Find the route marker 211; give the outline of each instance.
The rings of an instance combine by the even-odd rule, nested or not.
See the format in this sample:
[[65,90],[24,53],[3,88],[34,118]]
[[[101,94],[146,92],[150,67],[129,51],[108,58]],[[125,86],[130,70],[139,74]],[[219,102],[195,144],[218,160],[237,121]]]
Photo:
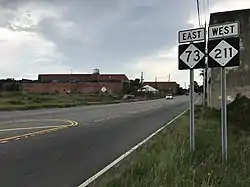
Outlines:
[[239,26],[238,22],[234,22],[232,23],[228,23],[217,25],[213,25],[209,27],[209,31],[208,54],[209,54],[208,67],[212,68],[215,67],[224,67],[239,66],[239,61],[240,63],[239,56]]

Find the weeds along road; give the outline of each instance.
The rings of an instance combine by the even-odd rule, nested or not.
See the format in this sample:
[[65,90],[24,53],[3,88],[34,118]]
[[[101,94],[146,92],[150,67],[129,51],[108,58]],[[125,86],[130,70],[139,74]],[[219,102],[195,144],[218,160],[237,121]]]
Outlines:
[[31,186],[42,187],[53,187],[57,186],[64,187],[76,187],[115,159],[158,129],[166,122],[170,120],[188,108],[189,96],[179,96],[172,100],[166,100],[164,99],[140,102],[109,105],[87,106],[59,109],[48,109],[24,111],[0,112],[0,167],[0,176],[1,186],[8,187],[27,187]]

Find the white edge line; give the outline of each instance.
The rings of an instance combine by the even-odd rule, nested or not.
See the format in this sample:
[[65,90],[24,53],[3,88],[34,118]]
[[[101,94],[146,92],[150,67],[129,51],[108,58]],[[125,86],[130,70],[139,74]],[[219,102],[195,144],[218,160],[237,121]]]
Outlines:
[[102,119],[95,120],[92,122],[96,123],[101,122],[107,120],[104,118]]
[[106,120],[117,118],[122,116],[120,115],[114,115],[116,116],[107,117]]
[[131,111],[127,112],[127,114],[135,114],[141,112],[139,111]]
[[[180,117],[190,109],[187,109],[181,113],[174,118],[170,121],[155,132],[153,133],[145,139],[139,143],[123,154],[116,159],[101,170],[94,175],[78,186],[79,187],[85,187],[87,186],[95,180],[106,172],[114,166],[125,158],[129,155],[134,151],[144,144],[153,137],[161,131],[166,127],[172,123],[177,119]],[[195,104],[197,102],[196,100]]]
[[127,114],[134,114],[142,112],[144,112],[152,110],[157,109],[162,107],[162,105],[161,105],[151,108],[140,110],[127,112]]

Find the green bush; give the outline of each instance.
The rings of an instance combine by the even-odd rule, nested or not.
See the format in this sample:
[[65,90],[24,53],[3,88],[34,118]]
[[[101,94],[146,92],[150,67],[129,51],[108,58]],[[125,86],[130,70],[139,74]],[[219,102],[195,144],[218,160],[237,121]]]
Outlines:
[[22,93],[21,92],[17,92],[13,91],[14,92],[8,91],[3,91],[5,92],[1,92],[1,96],[6,98],[13,97],[21,97],[22,95]]
[[23,100],[9,100],[8,103],[14,105],[20,105],[24,104]]
[[228,119],[230,123],[231,124],[236,127],[243,130],[250,130],[250,99],[243,95],[237,94],[237,95],[234,101],[227,106],[228,112]]
[[34,97],[30,97],[30,100],[35,103],[41,103],[51,101],[55,100],[53,99],[55,98],[48,96],[32,96]]

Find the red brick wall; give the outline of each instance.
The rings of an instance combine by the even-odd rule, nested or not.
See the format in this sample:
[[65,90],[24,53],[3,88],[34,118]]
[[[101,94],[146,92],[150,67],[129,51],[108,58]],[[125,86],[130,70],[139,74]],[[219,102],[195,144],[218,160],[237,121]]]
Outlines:
[[96,93],[100,91],[103,86],[105,86],[107,90],[112,92],[113,93],[121,93],[123,89],[123,84],[120,82],[99,83],[82,82],[78,82],[80,83],[22,83],[22,85],[21,86],[23,91],[38,93],[53,93],[57,92],[62,93],[66,93],[70,90],[72,92],[74,91],[82,93]]
[[128,79],[126,75],[124,74],[98,74],[100,75],[92,74],[39,74],[38,77],[39,82],[51,82],[54,80],[58,82],[67,82],[77,80],[81,82],[90,82],[95,80],[96,81],[106,82],[114,80],[123,81],[128,81]]

